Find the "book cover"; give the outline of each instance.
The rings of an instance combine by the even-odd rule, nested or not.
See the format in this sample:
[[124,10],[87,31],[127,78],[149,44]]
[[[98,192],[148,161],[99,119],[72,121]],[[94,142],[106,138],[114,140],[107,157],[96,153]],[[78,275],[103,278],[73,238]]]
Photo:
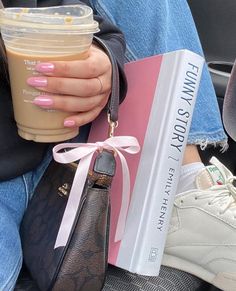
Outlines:
[[[122,185],[121,181],[122,177],[120,166],[118,161],[116,176],[113,181],[111,192],[111,223],[109,247],[109,263],[138,274],[154,276],[158,275],[164,250],[165,242],[180,171],[195,102],[198,90],[204,59],[200,56],[188,50],[179,50],[161,55],[157,55],[125,64],[125,70],[128,81],[128,90],[126,98],[119,108],[119,124],[115,132],[115,136],[136,136],[142,149],[139,154],[126,156],[130,171],[131,189],[131,198],[126,223],[124,236],[121,241],[115,242],[114,238],[121,202]],[[89,137],[89,142],[104,141],[107,137],[107,117],[105,113],[99,116],[92,126]]]

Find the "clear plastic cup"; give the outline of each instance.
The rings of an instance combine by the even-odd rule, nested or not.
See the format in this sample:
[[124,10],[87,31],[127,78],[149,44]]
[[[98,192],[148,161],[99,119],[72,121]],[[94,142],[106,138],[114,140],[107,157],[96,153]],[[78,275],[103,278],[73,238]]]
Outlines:
[[36,64],[40,62],[48,62],[58,60],[76,60],[88,58],[88,50],[91,45],[94,33],[98,31],[98,24],[93,18],[93,12],[90,7],[83,5],[68,5],[43,8],[6,8],[1,10],[0,15],[1,34],[5,45],[7,54],[14,112],[19,134],[22,138],[39,142],[56,142],[69,139],[77,135],[80,129],[76,128],[64,128],[64,119],[74,113],[67,113],[62,111],[43,109],[33,104],[34,98],[43,93],[31,87],[26,84],[26,79],[31,76],[35,76],[40,75],[34,69]]

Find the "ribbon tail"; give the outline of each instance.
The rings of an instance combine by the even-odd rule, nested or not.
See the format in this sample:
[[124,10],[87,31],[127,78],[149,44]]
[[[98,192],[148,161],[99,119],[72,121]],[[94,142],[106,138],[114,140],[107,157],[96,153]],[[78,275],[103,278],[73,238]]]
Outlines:
[[126,220],[128,212],[130,199],[130,176],[128,166],[125,158],[118,150],[117,152],[120,158],[122,167],[123,182],[122,189],[122,199],[120,211],[116,229],[115,238],[115,242],[120,241],[123,237],[125,229]]
[[70,193],[66,207],[63,216],[54,247],[54,249],[66,246],[67,243],[74,223],[79,206],[85,183],[87,176],[93,153],[88,154],[90,155],[84,157],[81,159],[77,169],[75,175]]

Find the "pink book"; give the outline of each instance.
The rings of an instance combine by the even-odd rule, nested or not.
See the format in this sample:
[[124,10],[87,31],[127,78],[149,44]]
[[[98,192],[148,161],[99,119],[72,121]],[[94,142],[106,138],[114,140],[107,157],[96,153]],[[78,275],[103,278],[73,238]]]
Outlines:
[[[125,64],[125,70],[128,81],[128,92],[125,100],[119,107],[119,124],[115,132],[115,136],[135,136],[138,140],[142,150],[136,155],[125,155],[130,170],[131,188],[131,197],[129,209],[126,221],[125,232],[121,241],[115,243],[114,238],[121,203],[122,179],[120,164],[117,159],[117,172],[112,184],[111,197],[111,223],[109,249],[109,263],[135,273],[153,276],[158,275],[165,244],[172,207],[179,177],[179,172],[190,126],[194,106],[200,80],[204,59],[200,56],[187,50],[176,51],[143,59]],[[89,137],[89,142],[104,141],[107,137],[108,126],[106,113],[99,116],[92,126]]]

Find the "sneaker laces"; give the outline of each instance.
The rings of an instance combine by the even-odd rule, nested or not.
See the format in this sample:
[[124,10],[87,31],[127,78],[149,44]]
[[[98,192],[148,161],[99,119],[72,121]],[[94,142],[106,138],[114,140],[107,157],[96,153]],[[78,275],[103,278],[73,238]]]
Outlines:
[[208,199],[210,198],[212,200],[209,200],[208,204],[211,205],[218,203],[221,207],[222,206],[222,210],[220,214],[223,214],[229,209],[235,208],[233,209],[236,210],[236,188],[232,182],[236,181],[236,176],[231,176],[226,178],[226,182],[224,184],[220,185],[219,184],[211,186],[210,188],[195,196],[195,199]]

